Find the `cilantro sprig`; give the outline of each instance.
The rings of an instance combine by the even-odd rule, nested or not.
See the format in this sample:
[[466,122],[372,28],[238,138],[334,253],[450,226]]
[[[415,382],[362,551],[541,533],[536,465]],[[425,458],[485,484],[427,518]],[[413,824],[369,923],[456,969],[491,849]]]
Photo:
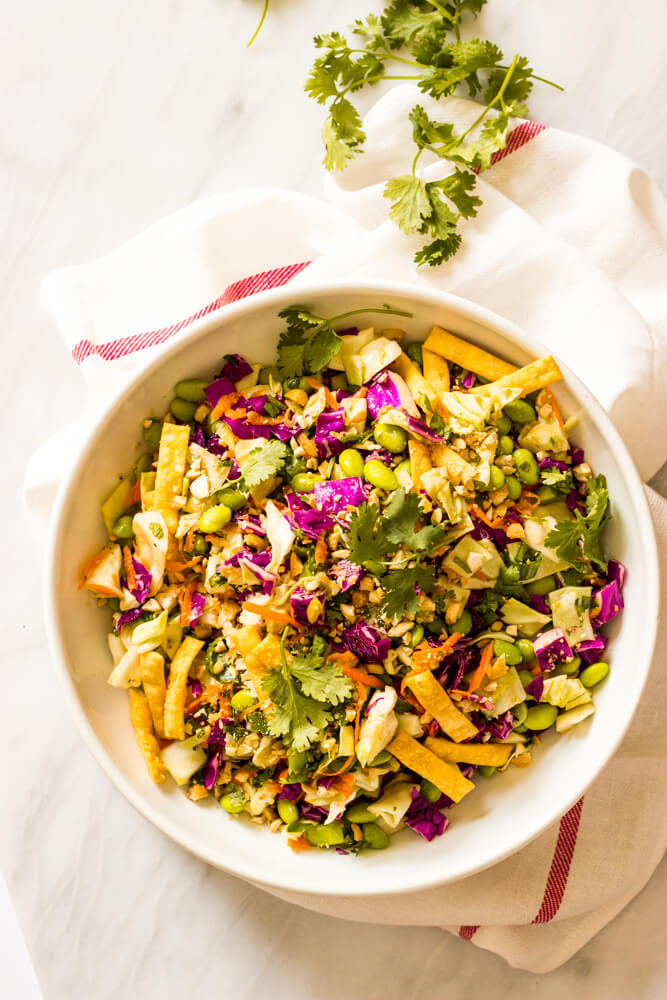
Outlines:
[[[558,86],[535,75],[526,58],[518,55],[506,66],[502,51],[491,41],[478,38],[461,41],[461,22],[465,15],[477,16],[487,0],[393,0],[379,17],[373,14],[350,25],[353,41],[339,31],[315,36],[314,43],[318,53],[304,86],[307,94],[328,109],[322,133],[325,151],[324,164],[328,170],[343,170],[362,149],[366,138],[360,115],[350,98],[363,88],[387,80],[415,80],[423,93],[437,99],[463,91],[482,105],[481,113],[465,132],[457,133],[453,123],[434,121],[419,104],[409,113],[416,150],[411,172],[387,181],[384,193],[390,202],[389,216],[404,233],[425,236],[426,242],[413,258],[418,265],[437,266],[455,254],[462,242],[458,227],[460,220],[475,217],[482,202],[473,192],[477,173],[491,165],[493,154],[506,147],[510,118],[527,116],[526,102],[535,80]],[[426,182],[416,173],[419,160],[425,151],[455,167],[439,180]],[[398,64],[402,72],[390,73],[391,64]]]
[[342,340],[333,327],[351,317],[368,313],[409,317],[411,313],[396,309],[386,304],[382,306],[351,310],[329,318],[317,316],[306,307],[301,305],[292,305],[279,312],[280,317],[286,320],[286,328],[281,334],[278,345],[278,366],[282,378],[315,374],[327,366],[339,349]]
[[278,473],[282,468],[288,453],[287,445],[276,439],[272,439],[252,450],[242,465],[242,475],[244,484],[248,488],[256,487]]
[[310,648],[297,650],[292,660],[288,662],[285,645],[289,631],[286,627],[280,639],[281,667],[269,670],[263,680],[263,688],[271,699],[272,707],[268,721],[268,728],[271,735],[282,738],[293,749],[298,751],[307,749],[317,739],[331,720],[331,708],[343,703],[352,693],[352,684],[335,662],[326,659],[327,645],[321,636],[316,636]]
[[609,519],[607,482],[603,474],[588,480],[586,491],[585,515],[576,510],[574,520],[558,522],[545,539],[545,545],[554,549],[557,555],[580,573],[594,572],[596,567],[604,573],[607,567],[601,540],[602,530]]

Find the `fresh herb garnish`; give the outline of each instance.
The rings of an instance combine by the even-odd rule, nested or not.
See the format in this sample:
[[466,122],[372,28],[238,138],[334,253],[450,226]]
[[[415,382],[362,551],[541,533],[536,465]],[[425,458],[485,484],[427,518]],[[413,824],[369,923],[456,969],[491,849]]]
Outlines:
[[286,445],[277,439],[273,439],[251,451],[242,465],[242,475],[246,487],[250,488],[255,487],[277,474],[283,465],[288,450]]
[[[341,170],[362,150],[365,138],[360,115],[349,96],[382,80],[416,80],[421,91],[437,99],[463,90],[483,105],[480,114],[465,131],[457,133],[452,123],[435,121],[417,104],[410,113],[416,152],[411,173],[388,180],[384,194],[391,202],[390,217],[405,234],[421,234],[427,240],[415,256],[415,263],[435,266],[450,258],[460,248],[459,220],[475,217],[482,200],[473,194],[477,172],[490,166],[493,154],[506,147],[510,118],[527,116],[526,101],[535,79],[556,86],[534,74],[525,57],[517,56],[506,66],[500,49],[491,41],[475,38],[463,42],[459,34],[463,15],[477,16],[487,0],[393,0],[379,17],[373,14],[350,25],[355,40],[351,42],[340,32],[317,35],[314,40],[318,53],[305,84],[306,94],[328,109],[322,133],[325,148],[324,165],[328,170]],[[452,173],[427,183],[416,174],[417,163],[425,150],[454,166]],[[401,71],[395,75],[387,71],[390,63],[397,63]]]
[[416,553],[426,553],[439,545],[446,531],[442,525],[421,524],[423,514],[418,496],[401,488],[395,492],[390,503],[382,513],[376,504],[365,503],[351,519],[349,531],[350,560],[369,569],[369,564],[380,562],[402,545],[406,545]]
[[555,550],[556,554],[580,573],[590,571],[596,566],[601,572],[606,572],[606,562],[601,542],[601,533],[609,518],[608,509],[608,490],[604,474],[588,480],[586,489],[585,516],[575,510],[574,520],[560,521],[545,538],[545,545]]
[[428,595],[433,593],[435,586],[435,572],[432,566],[424,566],[418,564],[412,567],[388,572],[382,579],[381,583],[385,592],[380,605],[380,611],[385,618],[392,619],[406,614],[413,615],[418,611],[420,603],[419,591]]
[[371,313],[409,317],[411,313],[386,306],[351,310],[328,319],[317,316],[303,306],[295,305],[286,308],[278,314],[287,321],[287,329],[281,334],[278,345],[278,365],[282,379],[307,374],[315,374],[327,366],[339,349],[341,340],[333,326],[352,316]]
[[575,488],[575,484],[573,474],[571,470],[563,470],[556,468],[550,468],[542,473],[541,478],[543,484],[551,487],[557,494],[566,494]]
[[335,662],[326,660],[327,645],[318,635],[309,650],[298,650],[290,665],[287,660],[285,642],[289,629],[285,629],[281,637],[280,646],[282,666],[268,671],[263,680],[263,687],[274,705],[268,723],[271,735],[284,738],[285,742],[295,750],[304,750],[319,737],[331,718],[330,706],[336,706],[352,694],[352,684]]

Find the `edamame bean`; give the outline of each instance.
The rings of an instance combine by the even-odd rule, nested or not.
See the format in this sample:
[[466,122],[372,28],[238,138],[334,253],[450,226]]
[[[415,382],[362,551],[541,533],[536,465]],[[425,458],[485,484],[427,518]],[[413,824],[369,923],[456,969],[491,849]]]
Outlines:
[[525,721],[528,709],[526,702],[521,702],[514,706],[511,711],[514,716],[517,725],[522,725]]
[[516,471],[516,476],[523,485],[534,486],[539,480],[539,468],[536,460],[534,456],[528,449],[522,448],[517,448],[513,454],[513,459]]
[[541,731],[550,728],[555,722],[558,712],[557,707],[546,703],[530,707],[527,712],[524,724],[528,730],[535,731]]
[[500,639],[495,639],[493,645],[493,652],[496,657],[505,656],[505,662],[510,666],[515,666],[522,662],[522,657],[520,652],[514,644]]
[[445,621],[441,618],[436,618],[426,623],[426,630],[432,635],[438,635],[445,630],[446,626]]
[[450,635],[457,632],[464,636],[466,636],[470,631],[472,627],[472,616],[466,609],[461,614],[452,625],[449,626]]
[[372,459],[364,464],[364,477],[371,485],[389,492],[398,488],[400,484],[393,470],[377,459]]
[[203,536],[198,534],[194,537],[192,545],[192,551],[194,555],[202,556],[208,554],[210,549],[210,545]]
[[415,343],[407,345],[406,352],[411,361],[419,368],[420,372],[423,372],[423,364],[422,343]]
[[512,453],[514,449],[514,443],[511,437],[507,435],[500,435],[498,442],[498,452],[502,455],[508,455]]
[[324,481],[324,477],[315,473],[305,472],[307,473],[298,473],[292,478],[291,485],[296,492],[308,493],[313,492],[316,483]]
[[216,498],[219,503],[225,505],[232,511],[236,511],[243,507],[246,503],[246,497],[240,491],[233,489],[224,489],[216,492]]
[[413,649],[423,640],[424,634],[424,628],[421,624],[417,624],[413,627],[411,636],[410,645]]
[[374,823],[369,823],[364,825],[363,830],[363,844],[368,847],[375,850],[380,850],[386,848],[389,843],[389,838],[385,831]]
[[150,471],[152,467],[152,457],[147,453],[142,453],[137,460],[134,468],[137,476]]
[[343,825],[340,821],[335,820],[332,823],[326,824],[309,825],[305,831],[306,837],[311,846],[324,847],[335,846],[343,843],[345,837]]
[[197,404],[175,397],[171,402],[169,406],[170,411],[175,418],[180,421],[186,423],[190,422],[193,418],[197,408]]
[[491,492],[499,489],[505,485],[505,475],[499,467],[494,464],[490,466],[490,474],[488,490]]
[[143,436],[147,446],[154,452],[159,449],[160,440],[162,429],[162,421],[157,419],[152,419],[148,427],[143,427]]
[[276,806],[278,814],[281,820],[287,825],[297,822],[299,818],[299,812],[298,808],[294,802],[285,798],[279,798]]
[[242,799],[238,794],[232,793],[227,793],[221,797],[220,802],[221,807],[230,814],[236,814],[240,813],[244,810],[246,802],[245,798]]
[[346,478],[362,477],[364,469],[364,462],[360,453],[352,448],[347,448],[340,453],[338,460],[341,470]]
[[377,816],[370,812],[363,803],[357,803],[349,807],[345,814],[345,818],[352,823],[363,824],[375,822],[377,820]]
[[507,404],[503,409],[503,415],[507,417],[516,424],[527,424],[537,419],[537,415],[532,405],[525,400],[521,399],[517,399]]
[[553,575],[549,575],[528,584],[527,589],[530,594],[532,594],[544,596],[550,593],[557,585]]
[[515,476],[510,475],[506,477],[505,485],[507,486],[509,498],[512,502],[518,500],[521,495],[522,489],[520,482]]
[[528,686],[534,679],[530,671],[525,669],[518,670],[519,677],[524,688]]
[[229,507],[219,504],[203,512],[200,517],[198,526],[201,532],[205,534],[214,533],[220,530],[231,521],[231,511]]
[[390,752],[386,750],[382,750],[373,760],[368,766],[371,767],[377,767],[382,766],[391,762],[393,758]]
[[499,435],[508,435],[512,427],[512,422],[510,418],[506,416],[502,416],[497,420],[496,425],[497,431]]
[[305,768],[308,761],[307,755],[305,751],[292,751],[287,754],[288,766],[290,774],[298,774]]
[[232,709],[236,712],[240,712],[248,708],[257,702],[257,698],[248,690],[243,689],[237,692],[231,697],[230,702]]
[[516,640],[515,645],[521,656],[523,662],[530,662],[535,660],[535,655],[533,643],[529,639],[521,638]]
[[557,497],[556,491],[549,485],[542,484],[536,491],[541,503],[547,504],[553,502]]
[[442,796],[440,789],[434,784],[427,779],[423,779],[420,785],[420,791],[422,796],[428,801],[432,803],[438,802]]
[[595,686],[605,679],[609,672],[609,667],[608,663],[600,661],[590,665],[583,670],[580,675],[580,679],[585,688],[591,688]]
[[403,428],[389,423],[381,423],[376,426],[373,435],[375,440],[378,445],[393,454],[397,454],[401,452],[405,449],[407,442],[407,433]]
[[277,382],[280,381],[278,368],[274,366],[269,366],[261,368],[258,379],[259,384],[268,385],[271,379]]
[[115,612],[120,611],[120,598],[107,598],[107,603],[111,610]]
[[197,379],[186,379],[180,381],[175,385],[174,390],[175,396],[186,401],[198,403],[205,399],[205,389],[209,383],[205,380]]
[[551,676],[558,675],[571,676],[577,673],[581,664],[581,656],[576,655],[569,661],[563,661],[551,672]]
[[112,526],[112,534],[121,539],[129,539],[133,537],[133,519],[128,515],[124,515],[117,519]]
[[488,778],[492,777],[496,772],[496,767],[489,765],[478,765],[478,772],[481,777]]

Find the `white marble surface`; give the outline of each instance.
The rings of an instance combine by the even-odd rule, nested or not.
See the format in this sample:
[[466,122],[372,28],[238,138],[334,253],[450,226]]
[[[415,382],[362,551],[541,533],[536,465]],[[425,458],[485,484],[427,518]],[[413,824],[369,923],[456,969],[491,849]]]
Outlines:
[[[342,0],[276,0],[254,49],[244,49],[261,6],[259,0],[158,0],[49,4],[44,0],[22,0],[4,20],[0,74],[4,96],[0,167],[4,225],[0,268],[6,407],[0,433],[6,487],[0,494],[6,525],[2,610],[2,811],[0,860],[46,1000],[175,997],[196,983],[199,991],[231,989],[238,998],[311,996],[388,997],[427,995],[511,997],[519,990],[539,1000],[586,994],[593,1000],[657,1000],[667,994],[667,957],[664,946],[665,863],[627,910],[559,971],[542,978],[510,969],[501,960],[437,930],[393,929],[344,923],[295,909],[190,858],[142,820],[108,783],[73,732],[48,662],[37,592],[37,569],[21,521],[19,489],[27,454],[75,413],[82,399],[82,380],[38,306],[38,285],[45,271],[102,254],[157,218],[205,194],[256,182],[319,194],[319,111],[299,89],[311,58],[310,36],[380,5]],[[566,95],[541,90],[533,102],[533,116],[611,144],[666,181],[662,150],[667,92],[663,68],[667,13],[662,0],[630,5],[620,0],[523,0],[493,0],[479,31],[531,56],[538,71],[567,85]],[[148,870],[159,886],[160,866],[178,858],[183,870],[183,897],[144,906],[141,889]],[[210,941],[210,963],[194,970],[188,960],[193,939]],[[86,828],[70,828],[67,804],[83,798],[89,808]],[[29,986],[4,977],[6,996],[27,998]],[[9,919],[0,896],[0,939],[10,941]]]

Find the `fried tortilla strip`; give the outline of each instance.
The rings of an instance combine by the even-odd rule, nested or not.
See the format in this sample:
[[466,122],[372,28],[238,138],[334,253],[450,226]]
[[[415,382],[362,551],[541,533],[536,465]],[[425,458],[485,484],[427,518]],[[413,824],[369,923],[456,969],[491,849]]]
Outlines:
[[162,512],[170,532],[174,532],[178,522],[178,516],[173,504],[175,497],[181,494],[186,463],[190,430],[188,426],[164,423],[161,434],[154,492],[152,502],[154,508]]
[[430,471],[432,467],[429,448],[424,442],[411,439],[408,444],[411,467],[411,476],[413,484],[412,491],[418,491],[421,487],[421,478],[424,473]]
[[438,737],[427,737],[424,745],[442,760],[452,763],[461,763],[499,767],[503,766],[507,761],[514,748],[511,744],[479,743],[460,744]]
[[166,738],[182,740],[185,736],[184,719],[184,712],[187,690],[187,683],[189,671],[193,661],[203,646],[203,642],[192,637],[186,637],[182,642],[172,660],[164,707],[164,730]]
[[389,340],[392,340],[400,342],[405,335],[405,331],[399,328],[389,328],[381,330],[379,335]]
[[153,731],[152,719],[148,701],[144,693],[137,688],[129,688],[130,708],[130,719],[136,735],[137,743],[144,758],[149,775],[155,783],[162,784],[166,779],[166,770],[161,759],[159,745]]
[[431,449],[432,461],[435,468],[444,467],[451,482],[458,486],[463,482],[470,483],[476,476],[476,467],[469,463],[450,447],[444,444],[434,444]]
[[475,387],[471,391],[475,394],[484,394],[495,389],[521,389],[521,395],[526,395],[543,388],[554,382],[562,380],[563,376],[553,358],[549,356],[537,360],[504,376],[489,384]]
[[492,381],[496,380],[515,371],[517,367],[502,360],[480,348],[434,325],[424,344],[424,348],[456,364],[465,369]]
[[450,380],[448,363],[445,359],[432,351],[423,348],[422,353],[423,357],[424,377],[430,389],[430,399],[435,410],[442,416],[447,416],[447,411],[441,399],[442,395],[450,391]]
[[158,652],[153,651],[140,654],[139,659],[141,674],[141,682],[151,713],[155,734],[160,739],[164,738],[164,713],[166,690],[166,685],[164,669],[164,657]]
[[406,677],[406,683],[423,706],[436,720],[444,732],[458,743],[476,735],[478,731],[468,717],[458,710],[443,688],[438,682],[430,670]]
[[[266,664],[259,656],[260,648],[268,649],[263,644],[271,637],[267,636],[265,640],[261,640],[260,631],[254,626],[243,626],[236,634],[236,645],[242,657],[246,670],[249,675],[261,706],[265,708],[269,707],[271,702],[263,688],[262,683],[267,670]],[[279,656],[279,640],[274,636],[277,642]]]
[[429,392],[429,387],[427,382],[417,367],[403,351],[400,356],[393,362],[392,367],[404,380],[413,396],[418,403],[423,398],[428,398]]
[[432,783],[455,802],[459,802],[463,797],[475,787],[473,783],[464,777],[456,766],[443,761],[429,750],[406,733],[400,731],[389,744],[386,749],[392,754],[404,765]]

